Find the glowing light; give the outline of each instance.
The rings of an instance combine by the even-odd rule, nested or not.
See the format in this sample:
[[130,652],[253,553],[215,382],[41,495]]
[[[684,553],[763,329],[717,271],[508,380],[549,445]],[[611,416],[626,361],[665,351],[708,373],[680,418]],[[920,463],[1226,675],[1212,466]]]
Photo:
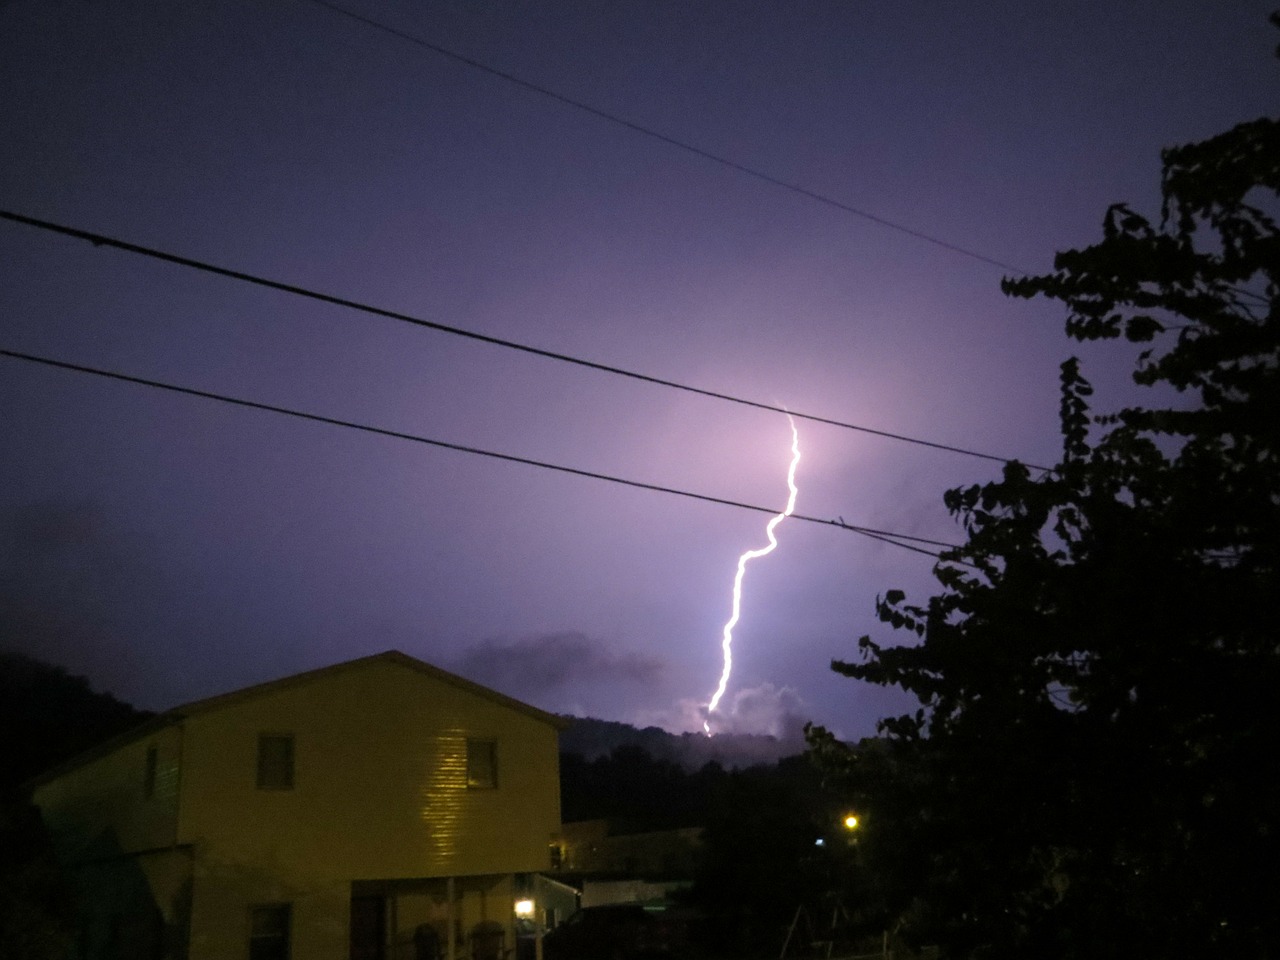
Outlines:
[[850,814],[845,817],[843,823],[846,829],[851,830],[855,830],[859,825],[859,819],[856,815]]
[[522,899],[515,902],[514,907],[515,916],[523,918],[529,918],[533,916],[534,912],[534,901],[530,899]]
[[732,633],[740,617],[742,587],[746,566],[749,561],[770,553],[779,545],[774,532],[779,523],[794,512],[798,490],[795,481],[796,469],[801,457],[797,430],[793,419],[787,415],[792,434],[792,458],[788,473],[789,498],[784,511],[771,518],[765,530],[769,541],[768,546],[744,552],[739,558],[733,589],[732,614],[724,626],[722,636],[723,667],[718,686],[708,705],[708,718],[704,723],[704,732],[710,733],[709,714],[715,711],[726,690],[732,667]]

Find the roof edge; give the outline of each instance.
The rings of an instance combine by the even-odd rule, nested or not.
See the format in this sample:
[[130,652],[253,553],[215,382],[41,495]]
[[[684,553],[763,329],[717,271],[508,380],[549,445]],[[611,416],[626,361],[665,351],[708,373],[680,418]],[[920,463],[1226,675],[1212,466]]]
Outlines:
[[19,784],[19,789],[28,796],[36,789],[81,766],[85,765],[122,747],[182,721],[183,716],[174,711],[167,711],[155,715],[134,726],[72,756]]
[[393,649],[294,674],[183,704],[160,713],[137,725],[65,760],[20,784],[20,789],[29,794],[35,789],[73,770],[166,727],[181,723],[186,717],[216,709],[220,707],[379,661],[393,663],[433,678],[518,712],[561,731],[570,726],[571,720],[545,711],[399,651]]
[[559,730],[568,728],[570,721],[465,678],[395,649],[381,652],[293,674],[181,705],[168,712],[191,716],[268,693],[380,661],[397,664],[524,714]]

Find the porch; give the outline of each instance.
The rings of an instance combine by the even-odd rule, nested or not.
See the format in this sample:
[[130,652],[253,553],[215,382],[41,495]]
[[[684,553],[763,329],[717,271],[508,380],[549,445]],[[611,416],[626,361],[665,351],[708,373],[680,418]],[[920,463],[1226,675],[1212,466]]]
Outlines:
[[516,886],[514,874],[352,882],[350,912],[350,960],[510,960],[515,950],[514,905]]

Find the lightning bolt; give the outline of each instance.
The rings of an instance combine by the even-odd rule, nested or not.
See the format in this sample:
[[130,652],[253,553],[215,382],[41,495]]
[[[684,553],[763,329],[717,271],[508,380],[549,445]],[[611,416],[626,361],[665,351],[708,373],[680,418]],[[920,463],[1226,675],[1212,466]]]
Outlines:
[[781,521],[793,513],[798,492],[795,480],[796,469],[801,457],[798,434],[794,419],[787,415],[792,435],[792,457],[787,478],[789,497],[784,511],[771,518],[765,530],[769,543],[764,547],[746,551],[739,557],[733,587],[732,614],[723,627],[722,636],[723,667],[718,686],[707,707],[708,718],[704,722],[704,732],[710,735],[709,716],[717,707],[726,690],[732,667],[732,632],[740,618],[742,586],[747,563],[752,560],[769,554],[779,545],[774,532]]

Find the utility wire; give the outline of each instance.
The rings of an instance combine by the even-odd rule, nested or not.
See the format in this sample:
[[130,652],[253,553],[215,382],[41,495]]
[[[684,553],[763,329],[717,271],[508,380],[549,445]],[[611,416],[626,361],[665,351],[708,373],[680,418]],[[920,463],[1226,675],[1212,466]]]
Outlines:
[[1029,271],[843,202],[831,197],[698,147],[674,137],[571,97],[388,25],[324,0],[308,0],[313,4],[400,39],[558,102],[764,182],[955,253],[1021,275],[1026,275]]
[[[560,353],[375,306],[125,241],[89,231],[0,209],[0,219],[87,241],[97,246],[105,246],[310,299],[537,356],[677,390],[767,411],[787,414],[796,418],[943,451],[1004,463],[1013,462],[1008,458],[889,432],[747,399]],[[1040,470],[1049,469],[1023,461],[1027,467]]]
[[[779,510],[714,496],[484,449],[430,438],[419,435],[175,384],[8,349],[0,347],[0,356],[23,361],[248,408],[474,455],[623,485],[771,515],[779,514]],[[939,559],[939,553],[911,544],[920,543],[951,549],[960,549],[954,544],[846,523],[843,519],[832,520],[791,513],[792,518],[856,533]]]

